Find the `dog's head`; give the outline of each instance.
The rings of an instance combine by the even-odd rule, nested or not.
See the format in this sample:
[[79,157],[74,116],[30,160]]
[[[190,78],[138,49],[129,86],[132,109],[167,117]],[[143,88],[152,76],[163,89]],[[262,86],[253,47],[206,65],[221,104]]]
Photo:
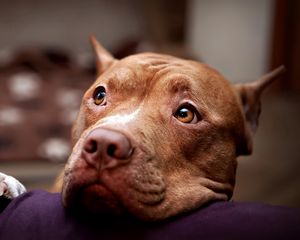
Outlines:
[[129,213],[140,219],[152,221],[159,220],[196,208],[210,201],[219,200],[227,200],[231,198],[235,182],[236,156],[243,154],[250,154],[252,150],[252,136],[256,129],[260,108],[260,97],[262,90],[284,69],[280,68],[252,83],[241,85],[232,85],[213,69],[198,62],[181,59],[166,55],[147,53],[133,55],[120,60],[114,59],[92,36],[91,40],[97,56],[97,67],[99,75],[95,82],[85,93],[77,119],[73,128],[73,138],[74,148],[66,166],[62,193],[65,206],[70,207],[82,206],[89,212],[118,214]]

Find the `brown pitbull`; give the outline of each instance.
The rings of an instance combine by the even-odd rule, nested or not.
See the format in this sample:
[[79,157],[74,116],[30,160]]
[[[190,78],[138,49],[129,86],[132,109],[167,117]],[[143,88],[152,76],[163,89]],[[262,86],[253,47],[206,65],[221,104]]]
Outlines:
[[91,87],[85,93],[77,119],[72,132],[74,147],[65,169],[62,190],[63,202],[66,207],[82,208],[89,212],[121,215],[129,213],[137,218],[148,221],[161,220],[199,207],[211,201],[225,201],[231,198],[234,186],[237,163],[236,158],[240,155],[246,155],[252,152],[252,139],[257,126],[260,109],[260,94],[285,68],[281,67],[252,83],[237,85],[233,85],[215,70],[205,64],[161,54],[149,53],[136,54],[120,60],[114,59],[92,36],[91,38],[97,57],[97,67],[99,76]]

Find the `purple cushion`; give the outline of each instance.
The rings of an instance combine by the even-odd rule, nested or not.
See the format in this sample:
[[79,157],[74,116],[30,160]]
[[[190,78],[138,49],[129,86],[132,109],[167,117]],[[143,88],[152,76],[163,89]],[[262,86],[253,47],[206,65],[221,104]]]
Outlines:
[[116,221],[107,220],[105,217],[98,216],[97,219],[74,214],[65,210],[61,204],[61,194],[53,194],[42,191],[34,191],[24,194],[11,202],[0,215],[0,239],[111,239],[202,239],[300,239],[300,210],[273,206],[262,204],[257,204],[230,202],[215,202],[190,213],[158,223],[145,223],[131,219]]

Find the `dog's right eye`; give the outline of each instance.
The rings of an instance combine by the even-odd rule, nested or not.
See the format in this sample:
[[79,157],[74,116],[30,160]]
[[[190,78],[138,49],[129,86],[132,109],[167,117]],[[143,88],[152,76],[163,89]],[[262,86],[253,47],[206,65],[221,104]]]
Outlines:
[[97,105],[103,104],[104,101],[106,96],[106,92],[104,87],[100,86],[101,87],[97,87],[94,92],[93,95],[94,103]]

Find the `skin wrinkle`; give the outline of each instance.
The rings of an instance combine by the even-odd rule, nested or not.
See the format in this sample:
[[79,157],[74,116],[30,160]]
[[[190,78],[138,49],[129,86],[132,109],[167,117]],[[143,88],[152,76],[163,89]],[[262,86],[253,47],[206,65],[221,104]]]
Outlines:
[[[109,94],[113,94],[118,96],[120,101],[124,98],[123,100],[132,96],[131,92],[132,93],[140,93],[139,90],[144,90],[145,86],[144,85],[140,80],[138,85],[136,81],[132,81],[132,79],[136,79],[139,78],[132,69],[123,67],[119,71],[115,71],[111,74],[112,76],[107,77],[106,83],[107,89]],[[141,92],[141,95],[143,95],[143,92]]]

